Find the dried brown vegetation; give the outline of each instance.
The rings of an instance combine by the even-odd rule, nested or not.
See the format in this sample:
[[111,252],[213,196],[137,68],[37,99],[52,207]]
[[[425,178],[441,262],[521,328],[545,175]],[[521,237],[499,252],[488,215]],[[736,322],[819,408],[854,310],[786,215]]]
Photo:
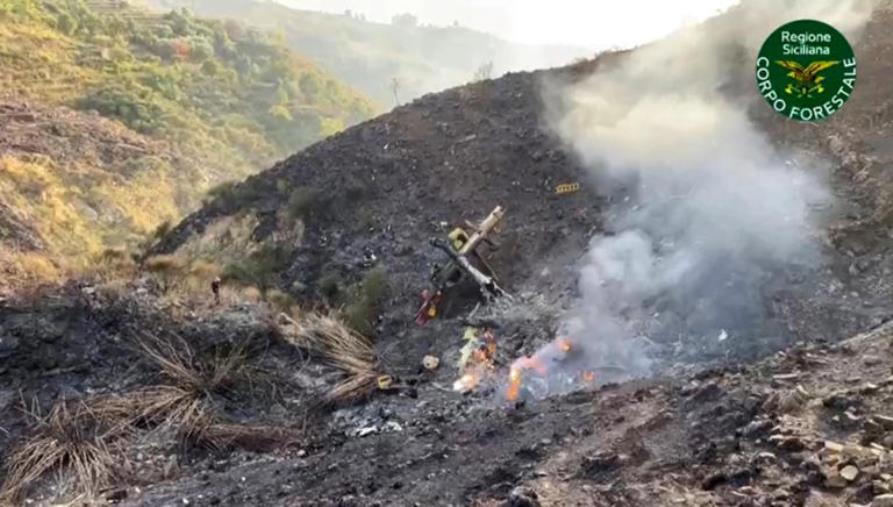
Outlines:
[[294,429],[261,424],[236,423],[227,419],[218,408],[219,399],[239,389],[264,385],[261,374],[249,365],[247,355],[239,347],[201,358],[190,345],[180,338],[168,339],[147,335],[138,341],[138,348],[147,359],[156,366],[164,380],[164,384],[136,388],[121,394],[105,395],[75,402],[61,400],[44,416],[35,409],[30,410],[35,424],[29,435],[6,459],[6,479],[0,491],[0,505],[17,504],[38,481],[54,470],[62,472],[72,479],[81,498],[93,499],[120,480],[126,479],[120,471],[126,469],[127,450],[135,441],[140,432],[176,435],[182,445],[218,449],[236,447],[259,451],[268,451],[296,441],[298,435]]
[[216,419],[212,396],[226,393],[235,387],[240,381],[251,382],[246,355],[238,348],[216,354],[210,359],[199,358],[190,346],[180,338],[174,341],[147,336],[139,343],[146,357],[156,364],[170,385],[153,387],[134,394],[140,407],[136,412],[144,420],[173,429],[186,442],[211,444],[217,446],[208,432]]
[[334,314],[327,314],[308,312],[297,321],[287,318],[289,325],[284,335],[293,344],[322,354],[330,364],[343,372],[347,377],[327,393],[326,400],[333,402],[341,402],[355,400],[365,397],[375,389],[379,367],[373,343],[367,338],[350,328]]
[[121,415],[114,407],[101,405],[95,407],[83,402],[71,402],[63,400],[59,402],[44,416],[35,410],[30,411],[35,421],[35,434],[14,450],[7,460],[7,475],[0,494],[0,504],[14,504],[22,499],[28,488],[47,473],[53,471],[68,471],[74,479],[80,494],[87,497],[93,497],[121,476],[123,454],[122,447],[133,429],[123,422]]

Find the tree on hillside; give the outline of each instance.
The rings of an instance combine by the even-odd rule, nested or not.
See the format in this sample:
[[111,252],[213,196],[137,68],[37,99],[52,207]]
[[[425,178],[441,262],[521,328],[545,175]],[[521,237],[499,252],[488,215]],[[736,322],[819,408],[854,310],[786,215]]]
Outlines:
[[307,97],[315,101],[322,90],[322,85],[318,76],[311,73],[307,73],[300,77],[299,85],[301,92]]
[[415,28],[419,25],[419,21],[417,17],[409,13],[404,13],[392,17],[392,25],[401,28]]
[[399,92],[400,83],[398,77],[393,77],[391,85],[395,102],[395,106],[400,106],[399,96],[398,92]]
[[194,62],[203,62],[211,58],[216,54],[209,40],[203,37],[195,37],[190,39],[191,51],[191,57]]
[[71,35],[74,34],[78,27],[77,22],[72,16],[65,12],[59,14],[56,20],[56,23],[58,30],[67,35]]
[[481,81],[490,79],[492,77],[493,67],[493,61],[482,64],[478,67],[473,76],[473,81]]

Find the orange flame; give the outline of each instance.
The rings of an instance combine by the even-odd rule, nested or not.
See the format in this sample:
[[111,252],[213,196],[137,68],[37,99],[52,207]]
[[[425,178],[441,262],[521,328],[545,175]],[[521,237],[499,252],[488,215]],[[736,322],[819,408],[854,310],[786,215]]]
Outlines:
[[516,401],[519,395],[522,377],[520,368],[512,367],[509,376],[509,383],[506,395],[507,399],[512,402]]
[[509,378],[509,383],[506,396],[509,401],[514,401],[518,398],[522,381],[522,373],[526,370],[531,370],[541,376],[546,376],[548,372],[547,366],[536,356],[525,356],[517,359],[510,369]]
[[594,372],[590,371],[585,371],[581,373],[581,377],[583,381],[589,384],[593,383],[595,380],[595,376]]
[[572,342],[565,338],[558,338],[555,343],[561,351],[567,353],[572,349]]

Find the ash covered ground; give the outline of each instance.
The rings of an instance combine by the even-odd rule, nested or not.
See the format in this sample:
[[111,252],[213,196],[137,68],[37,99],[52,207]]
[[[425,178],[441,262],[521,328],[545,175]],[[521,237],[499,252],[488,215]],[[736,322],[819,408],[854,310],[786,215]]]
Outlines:
[[[89,281],[11,298],[0,309],[1,446],[6,464],[19,442],[35,431],[21,401],[45,412],[60,401],[122,395],[170,384],[173,377],[145,347],[147,335],[187,346],[196,359],[239,356],[256,374],[248,387],[226,386],[201,398],[214,416],[199,442],[163,434],[151,417],[140,421],[121,474],[100,493],[105,500],[133,505],[893,505],[893,416],[890,365],[891,267],[890,129],[893,98],[883,83],[891,68],[890,10],[879,7],[852,21],[860,67],[859,91],[831,121],[805,127],[777,118],[754,93],[749,68],[730,75],[669,109],[708,135],[709,149],[687,149],[685,135],[665,123],[633,123],[631,132],[599,118],[611,109],[589,109],[591,94],[621,105],[630,93],[650,97],[654,112],[666,107],[665,88],[634,89],[629,68],[670,57],[690,39],[608,55],[564,69],[510,75],[427,96],[299,153],[214,200],[178,226],[155,247],[155,253],[225,255],[248,244],[283,253],[273,284],[307,306],[337,299],[329,288],[360,284],[376,265],[386,270],[389,289],[370,325],[377,371],[392,375],[400,388],[334,404],[325,394],[344,376],[318,353],[298,341],[270,304],[233,296],[218,307],[194,298],[172,302],[147,276],[115,287]],[[479,309],[469,320],[474,298],[455,297],[442,317],[421,328],[412,322],[432,264],[443,260],[426,242],[466,220],[479,220],[498,204],[508,212],[487,259],[513,299]],[[518,358],[543,352],[561,335],[587,354],[596,382],[521,396],[522,404],[505,400],[509,368]],[[695,171],[663,181],[667,164],[689,168],[715,161],[722,171],[756,175],[774,163],[771,192],[806,173],[821,192],[770,195],[759,185],[726,195]],[[463,333],[467,326],[492,326],[497,345],[493,371],[468,395],[453,392]],[[696,195],[745,198],[741,209],[673,207],[678,182]],[[28,487],[27,496],[37,502],[77,498],[71,483],[46,476]],[[787,223],[757,212],[779,205],[801,219],[788,235]],[[313,206],[294,221],[295,189],[311,189]],[[702,28],[708,36],[728,29],[742,12],[734,11]],[[556,195],[556,184],[581,182],[578,193]],[[730,66],[739,42],[716,50]],[[711,218],[702,228],[673,228],[675,212],[685,225]],[[425,355],[441,359],[433,372],[421,367]],[[608,284],[587,286],[587,267]],[[706,122],[719,104],[723,124]],[[618,272],[605,269],[615,259],[625,260]]]

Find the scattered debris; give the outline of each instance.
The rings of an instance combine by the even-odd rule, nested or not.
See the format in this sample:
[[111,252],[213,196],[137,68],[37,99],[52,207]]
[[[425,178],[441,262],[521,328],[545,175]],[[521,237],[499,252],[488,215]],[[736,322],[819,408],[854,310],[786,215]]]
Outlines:
[[456,228],[448,235],[449,243],[436,239],[431,240],[431,245],[445,252],[451,262],[444,266],[436,266],[430,278],[434,286],[433,290],[424,290],[421,294],[423,302],[416,314],[416,324],[423,325],[439,315],[438,306],[450,288],[455,287],[465,278],[473,280],[479,287],[483,298],[488,301],[494,298],[505,296],[505,292],[498,284],[492,269],[478,250],[483,243],[491,243],[489,236],[503,219],[505,213],[502,207],[498,206],[479,225],[469,224],[473,231],[470,235],[463,228]]
[[435,370],[439,367],[440,363],[440,359],[438,357],[430,355],[426,355],[423,359],[422,364],[425,369],[431,371]]

